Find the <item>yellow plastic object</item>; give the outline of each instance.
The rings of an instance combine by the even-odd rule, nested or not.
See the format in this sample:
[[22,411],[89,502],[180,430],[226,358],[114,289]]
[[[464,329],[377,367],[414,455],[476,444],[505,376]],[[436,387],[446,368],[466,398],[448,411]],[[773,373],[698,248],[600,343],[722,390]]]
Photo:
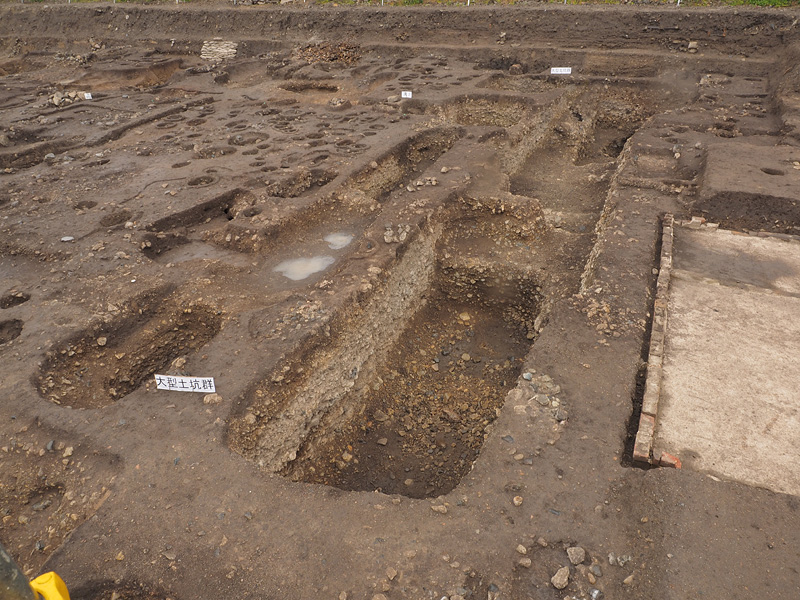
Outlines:
[[44,600],[70,600],[67,587],[63,580],[54,572],[48,572],[36,578],[30,582],[31,587],[34,591],[42,596]]

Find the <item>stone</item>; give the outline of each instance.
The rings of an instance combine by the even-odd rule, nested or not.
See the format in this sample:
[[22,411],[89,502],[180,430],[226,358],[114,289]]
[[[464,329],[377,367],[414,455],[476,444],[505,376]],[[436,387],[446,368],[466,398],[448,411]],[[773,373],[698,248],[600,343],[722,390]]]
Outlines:
[[594,564],[590,567],[590,571],[594,576],[598,577],[602,577],[603,573],[601,568],[599,564]]
[[377,444],[382,446],[386,446],[388,443],[388,439],[384,437],[385,438],[380,438],[377,440]]
[[524,372],[522,376],[526,381],[531,381],[533,376],[532,373],[528,372]]
[[206,394],[203,398],[203,403],[207,405],[212,404],[217,404],[221,403],[223,399],[220,395],[216,393]]
[[633,582],[634,576],[633,574],[628,575],[623,581],[624,586],[625,585],[629,585]]
[[569,580],[570,572],[569,567],[565,566],[560,568],[551,579],[551,584],[557,589],[561,590],[567,587]]
[[567,554],[570,561],[573,565],[577,565],[583,563],[586,557],[586,551],[581,547],[575,546],[567,549]]
[[430,507],[433,511],[442,514],[446,514],[447,512],[447,507],[443,505],[434,505]]
[[532,560],[528,557],[524,557],[519,560],[518,563],[521,567],[528,568],[530,568],[532,564]]
[[523,503],[523,497],[519,496],[515,496],[512,501],[514,505],[514,506],[518,507],[522,505]]
[[60,240],[61,242],[65,242],[65,243],[69,242],[73,242],[75,238],[72,236],[63,236]]
[[386,575],[389,580],[394,580],[397,575],[398,575],[398,571],[395,569],[391,567],[387,567],[386,571]]
[[525,555],[527,554],[527,550],[525,546],[521,544],[518,544],[516,548],[516,551],[520,554]]
[[107,337],[98,337],[96,341],[97,343],[97,345],[102,347],[106,345],[107,343]]
[[384,412],[382,410],[378,409],[379,410],[376,410],[373,416],[375,420],[380,422],[384,422],[389,420],[389,416]]

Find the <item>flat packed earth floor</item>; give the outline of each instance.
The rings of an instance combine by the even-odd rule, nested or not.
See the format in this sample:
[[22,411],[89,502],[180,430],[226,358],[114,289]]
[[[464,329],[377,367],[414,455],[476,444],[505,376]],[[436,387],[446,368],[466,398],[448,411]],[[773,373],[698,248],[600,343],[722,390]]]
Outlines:
[[[0,7],[0,538],[28,576],[55,569],[76,599],[159,598],[345,599],[796,598],[800,583],[800,501],[791,490],[755,486],[735,468],[709,468],[690,437],[676,450],[682,470],[632,462],[632,445],[641,408],[664,214],[702,219],[746,236],[765,232],[792,241],[800,232],[800,51],[796,11],[619,7],[309,8],[26,4]],[[720,322],[720,339],[703,337],[705,354],[754,353],[771,342]],[[797,386],[777,380],[748,393],[781,395]],[[681,370],[702,397],[704,371]],[[792,394],[770,410],[797,413]],[[742,440],[770,434],[742,430]]]

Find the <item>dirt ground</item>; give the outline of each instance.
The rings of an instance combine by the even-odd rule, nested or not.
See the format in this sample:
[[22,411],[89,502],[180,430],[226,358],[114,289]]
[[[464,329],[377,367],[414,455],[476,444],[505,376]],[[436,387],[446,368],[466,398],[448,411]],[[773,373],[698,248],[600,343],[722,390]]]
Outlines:
[[[797,11],[560,6],[443,8],[145,6],[1,6],[0,18],[0,539],[29,576],[56,569],[77,599],[322,598],[390,600],[394,598],[796,598],[800,583],[800,500],[690,469],[645,468],[630,459],[641,406],[663,214],[702,217],[735,230],[799,235],[796,149],[800,143],[800,40]],[[186,393],[157,389],[155,375],[215,379],[216,392]]]

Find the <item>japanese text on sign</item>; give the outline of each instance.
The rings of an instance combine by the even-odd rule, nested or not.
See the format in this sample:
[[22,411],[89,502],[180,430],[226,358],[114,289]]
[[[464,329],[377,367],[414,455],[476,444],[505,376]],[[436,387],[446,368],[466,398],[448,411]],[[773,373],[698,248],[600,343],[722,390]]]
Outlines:
[[412,98],[413,94],[412,91],[401,91],[401,97],[404,98]]
[[191,392],[216,393],[215,386],[214,377],[195,377],[175,376],[161,375],[155,374],[156,387],[161,390]]
[[552,67],[551,70],[551,74],[555,75],[556,74],[561,74],[568,75],[572,73],[572,68],[570,67]]

